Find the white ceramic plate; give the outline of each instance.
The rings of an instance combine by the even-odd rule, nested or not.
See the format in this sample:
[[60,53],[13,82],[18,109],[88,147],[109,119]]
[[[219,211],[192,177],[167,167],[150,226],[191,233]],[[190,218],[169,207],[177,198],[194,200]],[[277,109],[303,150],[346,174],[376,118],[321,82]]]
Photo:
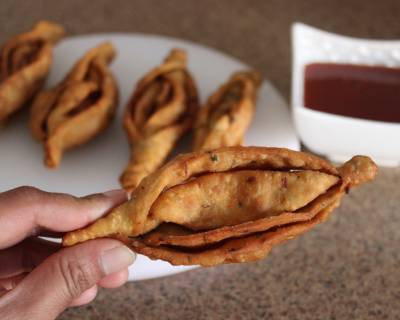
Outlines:
[[379,165],[388,166],[400,166],[400,124],[368,120],[338,115],[317,111],[304,107],[304,71],[307,64],[316,62],[343,63],[369,65],[381,65],[389,67],[400,67],[400,41],[388,41],[360,39],[347,37],[331,33],[299,23],[295,23],[292,28],[293,61],[292,66],[292,108],[297,132],[305,145],[314,152],[328,156],[331,160],[341,162],[349,159],[356,154],[363,154],[371,156]]
[[[189,67],[197,83],[202,101],[235,71],[249,67],[233,58],[209,48],[177,39],[146,35],[110,33],[67,38],[56,47],[54,54],[54,61],[47,85],[52,86],[62,79],[73,63],[83,55],[85,51],[105,40],[112,41],[119,52],[111,67],[118,81],[120,92],[120,104],[117,118],[109,129],[88,144],[66,153],[59,169],[52,171],[44,168],[42,146],[33,140],[27,128],[27,111],[13,118],[10,124],[0,132],[1,155],[0,160],[0,192],[21,185],[31,185],[49,191],[70,193],[79,196],[119,188],[118,178],[129,157],[129,150],[126,137],[121,126],[122,111],[138,79],[152,68],[160,63],[171,48],[180,47],[188,51]],[[281,96],[268,81],[264,81],[259,94],[258,107],[254,120],[245,140],[247,145],[272,146],[288,147],[295,150],[299,150],[299,143],[296,137],[287,106]],[[141,280],[169,275],[191,269],[190,267],[174,267],[164,261],[152,261],[143,256],[139,256],[130,275],[130,280]]]

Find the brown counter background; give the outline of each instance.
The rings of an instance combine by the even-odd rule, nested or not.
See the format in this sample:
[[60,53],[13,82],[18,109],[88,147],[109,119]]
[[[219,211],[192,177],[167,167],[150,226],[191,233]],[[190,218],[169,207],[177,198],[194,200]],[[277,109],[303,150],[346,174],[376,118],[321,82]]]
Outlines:
[[[328,222],[316,228],[306,235],[274,249],[268,258],[256,263],[195,270],[171,277],[128,284],[116,290],[101,291],[96,301],[87,306],[66,311],[60,319],[303,319],[397,319],[400,313],[400,169],[382,169],[375,182],[351,193]],[[286,0],[218,1],[131,1],[125,0],[103,1],[23,1],[1,0],[0,5],[0,43],[12,35],[27,29],[36,21],[44,18],[56,21],[64,25],[70,34],[105,32],[137,32],[173,36],[211,46],[234,56],[263,72],[289,101],[290,81],[290,24],[295,21],[300,21],[331,31],[351,36],[381,39],[400,39],[400,1],[305,1]]]

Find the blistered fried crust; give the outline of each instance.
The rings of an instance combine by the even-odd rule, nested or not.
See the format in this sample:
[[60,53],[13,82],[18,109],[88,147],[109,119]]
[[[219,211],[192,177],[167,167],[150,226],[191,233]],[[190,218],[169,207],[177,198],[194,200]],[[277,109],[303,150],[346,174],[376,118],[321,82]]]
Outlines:
[[194,127],[194,143],[193,147],[194,151],[203,150],[211,150],[222,147],[231,146],[236,146],[242,144],[244,135],[249,126],[255,111],[255,105],[257,92],[261,82],[261,77],[256,71],[249,71],[247,72],[238,72],[232,75],[228,82],[223,85],[213,94],[209,98],[207,102],[203,107],[199,109]]
[[192,248],[188,248],[165,246],[159,246],[155,247],[144,245],[140,238],[130,240],[129,245],[138,253],[143,254],[152,259],[159,259],[167,261],[174,265],[199,265],[206,267],[222,264],[231,263],[238,263],[256,261],[266,257],[272,248],[274,246],[292,239],[308,231],[316,225],[325,221],[334,208],[338,205],[334,203],[321,210],[314,218],[302,222],[284,225],[263,232],[255,233],[239,238],[234,238],[221,242],[217,242],[215,246]]
[[201,176],[189,182],[170,188],[161,194],[151,207],[150,213],[151,219],[179,224],[193,230],[206,230],[235,225],[265,217],[274,216],[283,212],[291,212],[303,207],[337,183],[339,178],[335,176],[315,171],[305,171],[287,172],[263,170],[239,170],[239,171],[215,173]]
[[64,31],[63,27],[55,23],[47,21],[40,21],[34,25],[31,31],[17,35],[6,42],[2,47],[0,53],[0,124],[6,121],[11,114],[15,112],[23,106],[40,90],[49,71],[52,60],[52,53],[53,47],[64,35]]
[[87,142],[108,126],[114,116],[118,100],[118,91],[116,82],[108,67],[115,56],[116,52],[111,43],[105,42],[87,52],[75,65],[63,81],[54,88],[40,92],[34,101],[31,109],[30,124],[31,131],[34,137],[43,142],[45,151],[45,163],[50,169],[59,166],[64,151]]
[[175,264],[200,264],[206,266],[222,263],[251,261],[265,256],[272,246],[306,231],[321,221],[339,204],[342,197],[349,188],[374,178],[377,169],[375,164],[368,157],[356,156],[338,169],[326,161],[310,154],[277,148],[245,147],[228,147],[209,152],[199,152],[179,156],[154,173],[144,179],[132,194],[131,200],[113,210],[110,214],[86,228],[69,233],[64,238],[64,245],[69,245],[99,237],[112,236],[127,242],[134,250],[155,259],[163,259]]
[[141,237],[143,243],[150,246],[169,245],[187,247],[196,247],[203,246],[218,242],[226,239],[240,237],[249,234],[261,232],[272,228],[291,223],[302,222],[310,220],[325,208],[334,203],[338,203],[344,193],[341,187],[337,185],[326,192],[317,198],[305,207],[293,212],[283,212],[279,214],[230,226],[226,226],[209,230],[197,232],[180,226],[176,224],[164,223],[155,229],[147,233]]
[[187,60],[185,51],[178,49],[173,49],[162,64],[152,70],[140,80],[125,110],[124,119],[124,126],[132,149],[129,163],[120,178],[122,186],[128,191],[132,191],[141,181],[145,177],[156,170],[163,164],[177,142],[192,125],[192,119],[198,106],[197,90],[194,82],[187,69]]

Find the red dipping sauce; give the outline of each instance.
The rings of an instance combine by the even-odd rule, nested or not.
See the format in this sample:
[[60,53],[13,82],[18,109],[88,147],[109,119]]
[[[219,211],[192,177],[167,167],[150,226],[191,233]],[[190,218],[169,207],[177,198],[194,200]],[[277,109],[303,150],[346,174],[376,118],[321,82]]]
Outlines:
[[314,63],[306,66],[305,71],[305,88],[304,101],[305,107],[319,111],[351,117],[380,121],[398,123],[400,122],[400,68],[392,68],[380,66],[371,66],[344,64],[323,63]]

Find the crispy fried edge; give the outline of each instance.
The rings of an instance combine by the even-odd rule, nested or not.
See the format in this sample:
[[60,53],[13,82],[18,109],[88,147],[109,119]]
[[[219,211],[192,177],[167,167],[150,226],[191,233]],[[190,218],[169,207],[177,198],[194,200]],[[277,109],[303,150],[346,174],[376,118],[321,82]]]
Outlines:
[[[192,126],[192,116],[198,106],[198,98],[197,89],[194,81],[186,66],[187,57],[185,51],[181,49],[172,49],[162,64],[154,68],[140,80],[129,101],[125,109],[123,119],[123,125],[127,135],[131,148],[131,152],[130,159],[128,163],[120,177],[120,182],[124,189],[131,192],[135,189],[144,177],[158,169],[162,166],[178,141]],[[172,84],[174,93],[173,100],[154,114],[149,119],[153,124],[151,128],[147,128],[147,122],[141,127],[137,126],[132,116],[132,109],[137,98],[147,86],[159,76],[171,73],[177,70],[183,71],[185,80],[179,81],[172,76],[168,79]],[[157,150],[157,154],[153,155],[153,151],[148,147],[152,139],[160,139],[162,135],[167,137],[164,142],[161,150]],[[185,104],[184,110],[169,110],[183,104]],[[156,119],[158,117],[165,117],[165,123]],[[140,154],[140,159],[135,155]]]
[[275,216],[263,218],[247,222],[232,226],[223,227],[201,232],[197,232],[187,235],[182,235],[164,234],[156,229],[143,236],[142,239],[143,243],[150,246],[169,245],[188,247],[204,246],[230,238],[239,237],[250,234],[265,231],[274,227],[297,222],[301,222],[309,220],[313,218],[322,210],[326,207],[339,200],[343,194],[343,184],[339,183],[323,194],[318,197],[306,206],[294,212],[285,212]]
[[[73,67],[64,80],[58,85],[52,89],[41,92],[34,101],[31,110],[30,125],[32,133],[37,139],[43,140],[45,152],[45,164],[50,168],[54,168],[59,165],[63,152],[71,148],[85,143],[107,127],[108,124],[112,119],[118,104],[118,90],[115,78],[112,74],[107,65],[112,61],[116,53],[115,49],[110,42],[104,42],[84,53],[83,57],[76,62]],[[94,63],[101,72],[103,77],[101,87],[102,95],[98,101],[86,109],[70,118],[58,126],[51,136],[47,136],[42,130],[43,121],[46,121],[47,113],[51,110],[49,104],[54,103],[60,93],[66,94],[63,89],[68,87],[68,83],[75,83],[82,81],[87,69],[91,63]],[[78,123],[81,123],[87,119],[100,118],[99,124],[81,140],[68,145],[64,145],[63,141],[70,130],[75,130]]]
[[246,168],[253,169],[270,169],[281,170],[300,169],[315,170],[334,175],[339,176],[338,170],[328,162],[318,157],[305,153],[279,148],[251,147],[227,147],[210,152],[199,152],[182,155],[177,157],[157,171],[145,178],[133,192],[129,201],[116,208],[107,216],[98,220],[93,224],[83,229],[71,232],[65,235],[64,244],[69,245],[95,238],[107,236],[111,234],[119,234],[124,237],[141,235],[155,228],[160,222],[148,219],[148,214],[153,203],[163,191],[175,185],[180,184],[197,175],[212,172],[221,172],[229,170]]
[[213,248],[205,248],[197,252],[181,251],[183,249],[166,246],[151,247],[146,245],[141,241],[137,239],[133,239],[129,242],[129,246],[136,252],[145,255],[151,259],[159,259],[167,261],[173,265],[199,265],[206,267],[228,263],[238,263],[256,261],[265,257],[274,246],[292,239],[306,232],[318,224],[325,221],[333,210],[337,207],[339,200],[325,208],[310,220],[280,227],[275,230],[269,230],[259,233],[253,234],[240,238],[229,239]]
[[[62,26],[58,24],[44,20],[40,20],[30,31],[20,34],[8,40],[3,46],[1,50],[2,60],[9,50],[19,43],[22,43],[36,39],[44,41],[43,45],[34,61],[0,82],[0,123],[5,122],[10,115],[22,107],[42,86],[50,68],[52,61],[52,51],[54,44],[64,36],[65,32]],[[18,95],[18,99],[13,98],[13,101],[8,101],[10,96],[14,97]]]
[[[217,147],[240,145],[253,117],[255,110],[255,102],[258,89],[261,82],[261,76],[255,71],[250,71],[246,72],[238,72],[233,74],[226,83],[219,87],[208,99],[205,105],[198,110],[194,126],[193,151],[214,149]],[[219,129],[215,132],[215,128],[220,126],[221,119],[214,123],[209,123],[209,117],[219,106],[215,104],[226,91],[228,91],[230,86],[239,80],[243,85],[243,93],[241,99],[234,104],[230,111],[229,116],[234,119],[229,125],[221,137]],[[215,142],[215,139],[220,139],[226,137],[221,145]],[[235,141],[230,141],[232,137],[236,137]]]

